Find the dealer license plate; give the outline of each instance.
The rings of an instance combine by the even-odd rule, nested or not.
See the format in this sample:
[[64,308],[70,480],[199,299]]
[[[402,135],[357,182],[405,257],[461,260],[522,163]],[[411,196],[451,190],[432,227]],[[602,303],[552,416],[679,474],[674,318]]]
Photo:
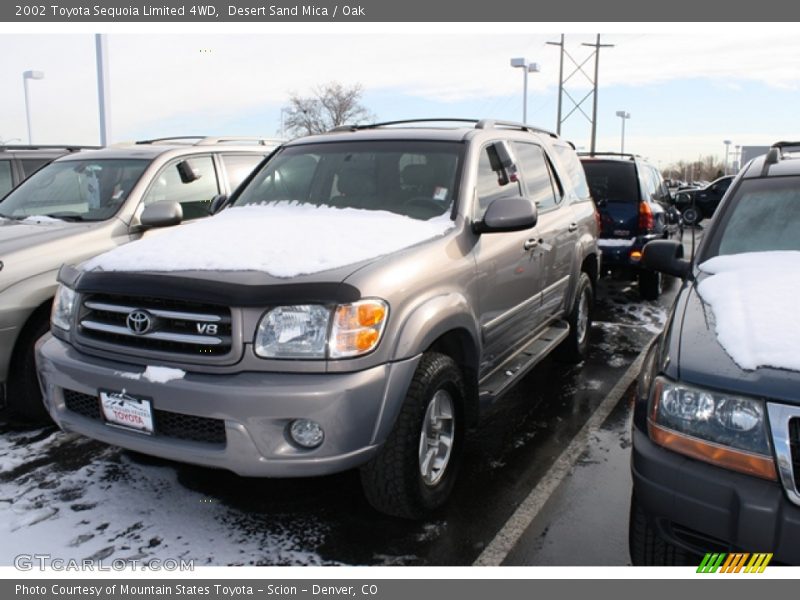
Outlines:
[[107,424],[118,426],[144,433],[153,434],[152,408],[150,400],[133,397],[124,392],[100,391],[100,400],[104,416]]

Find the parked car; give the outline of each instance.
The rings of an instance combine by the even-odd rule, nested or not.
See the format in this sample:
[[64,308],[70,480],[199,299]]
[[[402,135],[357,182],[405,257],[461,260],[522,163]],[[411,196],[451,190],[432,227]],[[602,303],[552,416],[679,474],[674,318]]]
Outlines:
[[718,179],[704,187],[680,191],[675,196],[675,206],[682,214],[685,224],[698,224],[704,219],[711,218],[735,176],[725,176]]
[[552,133],[512,122],[456,120],[456,128],[416,120],[341,129],[288,142],[235,193],[230,206],[210,219],[110,252],[77,268],[64,268],[53,316],[52,338],[39,346],[38,358],[48,411],[61,428],[146,454],[229,470],[244,476],[296,477],[328,474],[359,466],[366,497],[376,509],[399,517],[418,518],[444,503],[453,487],[468,427],[540,360],[554,352],[565,360],[580,361],[588,346],[591,309],[599,267],[596,213],[574,148]]
[[657,168],[635,155],[629,154],[605,153],[581,154],[581,161],[585,170],[590,189],[601,216],[600,246],[603,252],[603,267],[615,276],[637,280],[641,297],[646,300],[658,299],[662,290],[662,277],[660,273],[643,268],[640,262],[642,249],[647,242],[656,239],[670,239],[682,236],[682,224],[679,213],[674,207],[669,193]]
[[85,149],[96,148],[87,146],[45,146],[23,145],[0,145],[0,199],[12,189],[39,169],[58,157]]
[[665,330],[646,358],[633,416],[633,492],[630,517],[630,551],[633,564],[697,564],[706,552],[773,552],[775,563],[800,564],[800,487],[800,353],[796,299],[800,293],[797,272],[800,261],[800,163],[800,144],[778,143],[765,155],[752,160],[735,178],[691,261],[683,259],[681,246],[676,241],[655,241],[645,247],[643,261],[646,266],[685,278]]
[[144,231],[206,216],[213,197],[231,192],[276,145],[272,142],[243,140],[237,145],[234,138],[192,138],[155,140],[67,154],[41,169],[8,194],[0,204],[0,380],[5,388],[5,404],[19,418],[34,420],[46,417],[35,372],[33,348],[35,341],[48,329],[51,303],[56,289],[58,270],[63,263],[76,264],[92,256],[141,237]]

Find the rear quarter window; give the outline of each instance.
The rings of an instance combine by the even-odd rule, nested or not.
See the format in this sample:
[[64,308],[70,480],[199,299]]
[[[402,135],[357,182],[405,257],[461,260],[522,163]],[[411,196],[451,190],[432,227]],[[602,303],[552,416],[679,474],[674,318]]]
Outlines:
[[576,152],[569,146],[553,145],[552,149],[560,164],[566,172],[568,180],[563,182],[565,186],[571,186],[571,191],[581,199],[585,199],[590,196],[590,192],[585,173],[580,161],[577,156]]

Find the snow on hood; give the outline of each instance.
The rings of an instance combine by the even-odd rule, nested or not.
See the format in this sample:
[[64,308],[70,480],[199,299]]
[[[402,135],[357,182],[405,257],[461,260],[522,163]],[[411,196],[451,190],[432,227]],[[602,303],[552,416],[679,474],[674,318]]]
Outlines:
[[715,319],[717,340],[738,366],[747,370],[769,367],[800,371],[800,323],[796,308],[800,292],[800,251],[773,251],[737,254],[714,257],[700,265],[700,270],[711,275],[698,283],[697,290],[703,301],[710,305]]
[[165,272],[198,270],[243,271],[262,271],[276,277],[290,277],[332,269],[391,253],[441,235],[454,226],[448,215],[422,221],[389,212],[280,203],[276,205],[235,207],[225,211],[216,216],[120,247],[87,261],[83,266],[84,270]]

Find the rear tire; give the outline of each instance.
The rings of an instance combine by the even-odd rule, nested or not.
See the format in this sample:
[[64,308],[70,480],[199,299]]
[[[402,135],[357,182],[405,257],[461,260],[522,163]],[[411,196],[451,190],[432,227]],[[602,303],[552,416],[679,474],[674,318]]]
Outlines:
[[631,501],[629,527],[629,552],[633,566],[665,566],[688,565],[697,564],[692,561],[693,557],[690,553],[664,540],[660,536],[656,528],[647,514],[637,502],[635,496],[632,496]]
[[570,329],[569,334],[556,350],[553,357],[563,362],[578,363],[584,360],[588,349],[592,319],[591,315],[594,299],[594,293],[591,281],[587,273],[581,272],[573,306],[567,318]]
[[50,417],[44,406],[36,370],[34,346],[37,340],[49,331],[49,312],[42,310],[42,314],[36,315],[25,327],[19,336],[16,345],[9,367],[9,376],[6,389],[6,405],[10,415],[20,420],[31,423],[44,424],[52,423]]
[[363,490],[368,501],[376,510],[389,515],[409,519],[421,519],[445,503],[454,485],[462,453],[464,387],[462,374],[453,359],[446,355],[431,352],[423,354],[408,390],[406,398],[392,430],[377,455],[361,468],[360,473]]
[[638,277],[639,283],[639,290],[641,298],[645,300],[657,300],[662,293],[663,281],[663,276],[660,272],[645,270],[641,270]]

